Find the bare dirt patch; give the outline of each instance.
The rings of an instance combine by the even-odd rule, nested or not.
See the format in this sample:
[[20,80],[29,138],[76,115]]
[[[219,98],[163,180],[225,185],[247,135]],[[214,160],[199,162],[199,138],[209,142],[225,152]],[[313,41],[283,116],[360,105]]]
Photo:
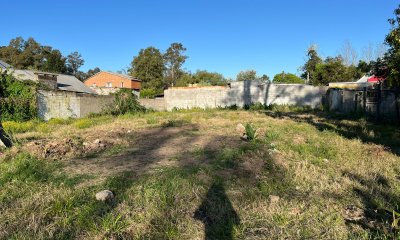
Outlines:
[[[229,136],[208,133],[204,134],[203,130],[196,125],[189,124],[179,127],[163,127],[139,130],[133,131],[127,147],[120,152],[112,156],[101,156],[89,159],[80,157],[66,161],[66,170],[71,173],[82,174],[92,174],[108,176],[113,175],[119,172],[132,171],[139,174],[158,167],[167,166],[181,166],[197,164],[201,164],[190,152],[194,149],[200,149],[207,148],[208,151],[215,151],[227,145],[232,146],[236,146],[241,143],[239,136],[236,141],[229,140]],[[200,131],[202,134],[193,134],[191,133]]]

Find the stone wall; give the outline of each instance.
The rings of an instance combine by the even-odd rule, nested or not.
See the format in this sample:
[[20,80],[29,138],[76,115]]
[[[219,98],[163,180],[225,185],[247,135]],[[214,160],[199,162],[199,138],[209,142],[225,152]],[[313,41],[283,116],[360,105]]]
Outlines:
[[234,82],[227,86],[193,87],[184,87],[170,88],[164,91],[165,106],[167,110],[171,110],[175,108],[182,109],[198,107],[201,108],[211,108],[232,106],[235,105],[241,107],[257,102],[268,105],[275,104],[281,105],[285,104],[288,105],[309,106],[313,108],[321,106],[327,91],[328,87],[316,87],[308,85],[298,84],[274,84],[257,81],[244,81],[240,82]]
[[38,115],[39,119],[48,120],[52,118],[77,118],[84,117],[91,113],[97,113],[102,111],[107,105],[112,104],[114,100],[114,96],[103,96],[79,93],[74,92],[62,91],[48,91],[40,90],[37,95]]

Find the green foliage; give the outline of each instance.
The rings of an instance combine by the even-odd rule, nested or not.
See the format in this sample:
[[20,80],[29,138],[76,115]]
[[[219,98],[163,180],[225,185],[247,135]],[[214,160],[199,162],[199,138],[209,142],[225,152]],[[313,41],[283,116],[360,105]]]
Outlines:
[[176,85],[177,79],[179,79],[184,73],[182,69],[181,68],[184,63],[188,57],[183,54],[186,50],[181,43],[172,43],[171,45],[166,51],[163,56],[166,69],[165,80],[166,86],[169,86]]
[[256,71],[251,69],[251,70],[240,71],[237,75],[236,77],[236,81],[254,80],[269,81],[270,81],[270,77],[265,74],[264,73],[261,77],[259,76],[258,76]]
[[313,84],[322,85],[326,85],[330,82],[343,82],[354,81],[361,77],[362,75],[357,69],[356,67],[352,65],[347,67],[343,64],[343,60],[340,56],[333,58],[329,57],[322,63],[317,65],[314,77],[314,81]]
[[389,48],[388,52],[385,54],[383,58],[379,58],[374,62],[371,63],[372,67],[372,73],[379,77],[385,78],[388,80],[389,84],[395,87],[400,87],[400,4],[399,7],[394,10],[395,17],[389,20],[391,27],[391,31],[386,35],[385,41]]
[[24,154],[18,154],[12,161],[7,164],[2,164],[0,169],[2,173],[0,177],[0,186],[3,186],[5,183],[15,181],[21,181],[26,183],[31,182],[43,182],[48,180],[51,176],[51,171],[54,170],[51,165],[47,164],[43,161],[37,159],[27,154],[23,153]]
[[78,71],[79,68],[84,65],[84,61],[85,62],[80,54],[76,51],[67,56],[67,66],[68,72],[74,75],[76,75]]
[[110,122],[112,119],[112,117],[110,116],[105,115],[103,116],[89,117],[78,119],[72,123],[73,126],[79,129],[84,129],[103,124]]
[[18,69],[32,69],[50,72],[61,73],[65,73],[67,69],[66,68],[66,58],[62,56],[60,51],[49,46],[43,46],[32,38],[28,38],[28,40],[24,40],[21,36],[11,40],[8,46],[0,47],[0,59],[10,64],[14,67]]
[[116,93],[115,94],[115,105],[110,108],[106,110],[106,113],[109,113],[113,115],[119,115],[127,113],[131,113],[144,112],[145,108],[138,103],[136,95],[134,95],[130,89],[121,89]]
[[362,60],[360,60],[357,66],[357,70],[362,74],[365,75],[369,73],[372,69],[371,63],[368,63]]
[[157,91],[154,89],[141,89],[140,92],[140,97],[143,98],[155,98],[157,94]]
[[303,80],[297,76],[295,74],[282,72],[283,73],[276,74],[273,79],[273,83],[277,83],[295,84],[303,84],[304,82],[304,80]]
[[142,89],[155,89],[159,93],[163,92],[164,84],[163,80],[165,68],[163,56],[160,51],[160,50],[154,47],[149,47],[145,49],[141,49],[138,55],[133,58],[131,65],[130,74],[134,77],[139,78],[142,82]]
[[[181,43],[172,43],[163,55],[159,49],[153,47],[149,47],[145,49],[141,49],[138,55],[134,57],[129,70],[130,75],[142,80],[142,91],[145,90],[143,97],[152,97],[158,94],[161,94],[165,88],[173,86],[178,87],[183,87],[191,84],[195,84],[203,86],[214,86],[225,85],[227,81],[223,76],[224,75],[214,72],[209,72],[205,70],[197,70],[196,73],[186,72],[182,67],[188,57],[185,55],[186,49]],[[261,79],[268,79],[268,76],[264,75]],[[150,93],[148,89],[152,89]],[[155,95],[152,91],[155,90]]]
[[258,102],[251,104],[248,108],[248,110],[253,111],[265,110],[267,106],[259,102]]
[[316,69],[318,64],[320,64],[323,62],[320,56],[318,55],[317,48],[315,45],[311,45],[307,51],[307,55],[308,59],[306,63],[302,67],[303,72],[301,76],[303,79],[307,79],[309,76],[309,79],[311,83],[316,82],[315,75]]
[[248,139],[249,140],[251,141],[256,139],[256,133],[257,129],[256,128],[253,124],[249,123],[247,123],[245,127],[246,134]]
[[224,75],[214,72],[209,72],[205,70],[197,70],[195,74],[188,73],[184,73],[177,81],[175,86],[184,87],[182,86],[187,86],[190,84],[196,84],[199,86],[221,86],[226,85],[227,81],[223,76]]
[[194,83],[203,84],[203,85],[208,84],[212,86],[226,85],[226,79],[222,76],[224,75],[214,72],[209,72],[205,70],[197,70],[195,74],[193,75],[194,81]]
[[15,120],[19,121],[28,120],[36,117],[37,113],[36,104],[36,91],[37,85],[30,81],[20,81],[15,79],[11,74],[7,74],[7,72],[2,72],[4,73],[0,73],[0,120]]
[[[304,106],[288,105],[284,105],[272,104],[268,106],[265,109],[269,111],[280,113],[294,112],[299,113],[306,113],[311,112],[314,110],[309,106]],[[315,111],[318,111],[318,109],[315,109]]]
[[237,74],[236,81],[255,80],[257,80],[258,79],[257,74],[258,73],[254,70],[247,70],[245,71],[241,71]]
[[270,79],[268,75],[264,74],[259,78],[263,81],[270,81]]
[[311,85],[326,85],[330,82],[341,82],[354,81],[360,78],[364,74],[365,66],[361,64],[359,68],[353,65],[346,66],[343,59],[340,55],[336,57],[327,57],[324,61],[320,58],[317,52],[316,47],[310,47],[307,53],[308,59],[302,69],[303,71],[302,78],[306,80],[308,76]]

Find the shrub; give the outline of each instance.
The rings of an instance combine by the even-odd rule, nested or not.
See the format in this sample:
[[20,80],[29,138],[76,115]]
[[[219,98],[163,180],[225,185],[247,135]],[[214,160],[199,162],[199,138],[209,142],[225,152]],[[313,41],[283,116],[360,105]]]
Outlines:
[[144,112],[145,108],[139,104],[138,100],[137,102],[137,97],[133,94],[131,90],[127,89],[122,89],[115,93],[115,102],[113,106],[109,107],[109,109],[106,109],[106,113],[109,113],[113,115],[119,115],[129,113]]
[[266,105],[263,104],[259,102],[258,102],[251,104],[248,108],[249,110],[254,111],[264,110],[266,109]]
[[157,94],[156,90],[154,89],[142,89],[140,92],[140,97],[143,98],[155,98]]
[[247,123],[245,127],[246,134],[248,139],[249,140],[251,141],[256,139],[256,132],[257,130],[255,126],[249,123]]
[[35,118],[37,114],[36,101],[36,92],[37,84],[30,81],[20,81],[16,79],[11,75],[5,72],[1,72],[0,75],[0,120],[4,121],[5,120],[23,121]]

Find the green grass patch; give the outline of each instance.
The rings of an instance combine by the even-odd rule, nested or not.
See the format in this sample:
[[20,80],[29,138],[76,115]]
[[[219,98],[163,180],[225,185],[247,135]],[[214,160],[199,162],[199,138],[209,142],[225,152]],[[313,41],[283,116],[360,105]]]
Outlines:
[[114,117],[105,115],[105,116],[96,117],[92,118],[85,118],[79,119],[73,122],[72,125],[75,127],[79,129],[84,129],[108,123],[112,121],[113,118]]

